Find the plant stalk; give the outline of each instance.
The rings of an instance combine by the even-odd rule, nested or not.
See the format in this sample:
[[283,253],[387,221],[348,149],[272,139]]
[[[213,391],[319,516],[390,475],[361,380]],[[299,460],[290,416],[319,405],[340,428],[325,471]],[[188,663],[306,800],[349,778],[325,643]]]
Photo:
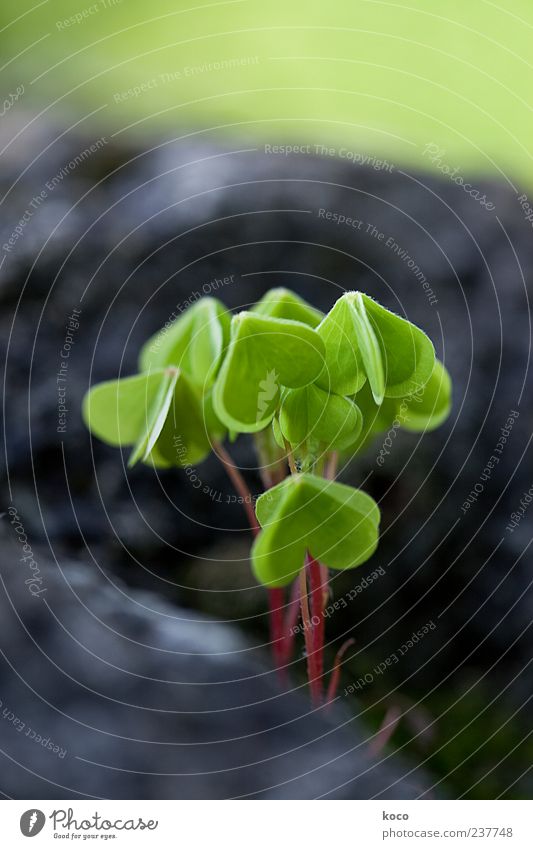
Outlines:
[[224,467],[235,488],[242,500],[253,535],[255,536],[260,532],[260,527],[255,514],[251,492],[238,468],[229,453],[220,442],[216,441],[213,445],[214,452]]
[[324,475],[325,478],[329,480],[334,480],[336,476],[339,456],[337,451],[333,451],[330,455],[326,464]]
[[301,569],[299,577],[300,585],[300,596],[302,620],[306,652],[308,677],[312,705],[319,706],[321,702],[321,681],[320,676],[317,671],[316,663],[317,657],[315,650],[314,637],[309,604],[306,566]]
[[323,571],[319,562],[315,560],[309,552],[306,554],[306,568],[309,576],[312,637],[313,652],[315,657],[314,667],[318,680],[317,688],[321,699],[322,697],[322,681],[324,669],[324,629],[325,625],[324,612],[324,588],[322,583]]
[[300,611],[300,583],[297,578],[293,584],[291,590],[289,604],[288,602],[285,618],[285,628],[284,626],[285,640],[283,650],[283,660],[284,664],[288,664],[292,657],[297,624]]
[[355,643],[354,638],[350,638],[342,644],[335,657],[332,671],[326,697],[326,705],[330,705],[332,703],[336,696],[340,679],[340,674],[343,656],[349,647]]
[[[286,682],[286,675],[283,670],[285,663],[285,643],[286,639],[284,617],[285,597],[283,589],[272,588],[268,590],[269,609],[269,625],[271,649],[274,664],[278,670],[282,683]],[[235,489],[241,498],[254,538],[259,533],[260,527],[256,517],[251,493],[243,476],[227,450],[220,442],[216,441],[213,445],[214,452],[224,467]]]

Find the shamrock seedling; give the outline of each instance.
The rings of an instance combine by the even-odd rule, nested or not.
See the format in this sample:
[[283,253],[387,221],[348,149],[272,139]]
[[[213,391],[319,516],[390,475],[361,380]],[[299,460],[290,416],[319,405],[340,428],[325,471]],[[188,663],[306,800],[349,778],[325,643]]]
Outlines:
[[[379,534],[379,507],[368,494],[334,480],[339,453],[348,460],[393,425],[420,432],[436,428],[449,415],[452,382],[443,364],[436,360],[432,341],[418,328],[361,292],[346,292],[325,316],[289,290],[280,288],[269,291],[252,310],[231,316],[217,299],[204,297],[146,343],[141,351],[138,376],[119,378],[93,387],[84,398],[83,412],[88,428],[102,440],[114,446],[133,446],[128,465],[140,462],[157,467],[186,467],[200,462],[214,450],[243,498],[255,538],[250,556],[255,577],[269,590],[271,635],[275,663],[282,671],[292,658],[295,614],[300,605],[305,637],[308,672],[312,697],[317,704],[323,700],[324,609],[329,570],[348,570],[363,564],[377,549]],[[222,442],[228,433],[233,440],[240,434],[253,434],[265,489],[254,509],[247,485]],[[337,655],[326,699],[334,697],[344,645]],[[288,600],[285,595],[287,585],[293,585]]]
[[331,569],[350,569],[366,561],[376,549],[378,540],[379,510],[373,499],[360,490],[310,474],[306,473],[291,476],[258,498],[256,507],[257,517],[263,530],[255,540],[252,551],[252,561],[256,577],[266,586],[284,586],[297,578],[307,553]]
[[[214,407],[221,420],[232,430],[242,432],[258,432],[269,425],[278,407],[281,386],[292,388],[306,386],[314,381],[324,368],[324,345],[318,334],[310,327],[302,322],[249,312],[242,312],[232,318],[230,340],[214,391]],[[272,385],[272,390],[269,394],[269,378]]]

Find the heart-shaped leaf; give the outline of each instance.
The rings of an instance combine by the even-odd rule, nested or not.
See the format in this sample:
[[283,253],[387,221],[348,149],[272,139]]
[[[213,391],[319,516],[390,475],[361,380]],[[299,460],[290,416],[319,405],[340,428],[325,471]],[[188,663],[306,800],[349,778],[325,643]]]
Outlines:
[[[435,360],[434,345],[424,332],[407,320],[398,316],[386,309],[368,296],[361,293],[348,294],[357,314],[370,320],[381,351],[385,384],[384,397],[402,398],[411,395],[422,388],[427,383],[432,373]],[[380,391],[374,389],[368,370],[367,372],[376,402],[380,403]]]
[[[214,390],[211,390],[203,396],[203,415],[206,429],[212,439],[222,441],[227,434],[227,429],[219,419],[214,409],[213,396]],[[231,441],[235,441],[233,438]]]
[[345,297],[351,308],[353,317],[360,354],[363,361],[365,372],[376,403],[380,404],[383,400],[386,390],[386,372],[382,347],[365,308],[366,305],[361,293],[349,293]]
[[229,339],[230,316],[221,303],[215,298],[206,297],[197,301],[181,315],[146,342],[141,351],[139,362],[141,371],[148,371],[169,366],[179,367],[194,383],[204,390],[213,384],[219,367],[224,349]]
[[314,329],[300,322],[259,315],[251,312],[243,312],[233,318],[231,340],[215,386],[213,398],[215,411],[220,420],[229,428],[237,431],[254,432],[261,430],[269,424],[278,405],[281,386],[294,387],[303,386],[315,380],[324,366],[324,344]]
[[433,371],[429,380],[421,390],[397,403],[396,415],[401,418],[402,426],[409,431],[432,431],[445,421],[449,414],[451,407],[451,379],[447,370],[439,360],[435,360]]
[[180,373],[179,369],[173,367],[164,370],[164,379],[151,407],[145,407],[146,416],[143,428],[128,461],[128,466],[132,467],[140,460],[145,461],[152,451],[162,431],[168,415]]
[[281,448],[284,452],[286,449],[285,439],[281,430],[278,418],[274,417],[272,420],[272,424],[273,436],[275,441],[279,448]]
[[152,410],[161,394],[165,394],[171,377],[163,368],[150,373],[104,382],[95,386],[85,395],[82,406],[84,421],[91,432],[107,443],[114,446],[123,446],[134,445],[147,425]]
[[261,583],[271,587],[281,587],[293,581],[302,567],[306,551],[330,568],[337,569],[352,568],[366,561],[374,552],[378,544],[379,510],[374,500],[363,492],[339,483],[328,481],[310,474],[293,475],[262,495],[256,503],[256,514],[262,528],[252,547],[252,562],[255,575]]
[[366,375],[363,361],[355,333],[355,324],[352,306],[345,298],[340,298],[318,326],[317,331],[325,343],[325,367],[316,383],[323,389],[342,395],[354,395],[366,381]]
[[205,458],[211,449],[210,434],[221,437],[223,429],[199,391],[179,369],[172,367],[100,384],[92,388],[84,398],[83,413],[86,424],[94,434],[109,444],[117,446],[135,445],[128,464],[132,466],[139,461],[160,467],[192,465]]
[[313,384],[304,387],[284,391],[279,416],[279,424],[284,438],[294,446],[299,446],[311,439],[323,445],[325,450],[341,449],[356,440],[362,428],[362,418],[360,410],[350,399],[326,392]]
[[326,343],[326,367],[318,380],[320,387],[342,394],[354,394],[361,389],[366,374],[376,404],[380,405],[385,397],[399,398],[412,394],[425,385],[431,375],[435,358],[433,345],[427,336],[416,326],[386,309],[369,297],[359,292],[348,292],[341,297],[317,329]]
[[200,391],[184,373],[180,372],[166,417],[155,444],[151,456],[143,458],[147,462],[151,461],[156,465],[176,466],[187,467],[201,462],[211,452],[211,440],[213,436],[222,436],[223,430],[210,407],[210,403],[203,398]]
[[314,308],[303,299],[289,290],[282,287],[278,287],[268,291],[252,310],[256,313],[267,316],[292,320],[304,323],[314,328],[321,322],[323,315],[320,311]]
[[370,443],[376,435],[389,429],[392,425],[396,410],[396,399],[385,399],[379,406],[375,401],[368,381],[355,396],[354,401],[361,411],[363,424],[360,434],[354,442],[344,448],[345,455],[353,455],[358,453]]
[[395,398],[385,398],[381,405],[376,404],[367,383],[359,392],[354,400],[361,410],[363,421],[363,428],[358,438],[345,449],[347,454],[355,454],[362,450],[377,434],[385,432],[393,428],[401,428],[414,432],[432,431],[445,421],[449,414],[451,406],[451,378],[440,360],[435,360],[433,371],[429,380],[423,387],[411,395],[401,399]]

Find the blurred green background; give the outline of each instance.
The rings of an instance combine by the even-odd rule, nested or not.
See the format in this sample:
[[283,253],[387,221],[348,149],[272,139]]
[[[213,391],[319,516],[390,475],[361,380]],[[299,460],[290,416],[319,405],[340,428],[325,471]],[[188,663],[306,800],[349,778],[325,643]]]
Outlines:
[[384,156],[397,163],[428,169],[438,167],[423,153],[428,143],[440,147],[439,163],[461,173],[490,172],[523,182],[531,179],[533,63],[531,48],[533,32],[533,3],[529,0],[509,0],[505,5],[483,0],[383,2],[379,0],[333,0],[329,2],[242,0],[209,3],[168,0],[44,0],[26,8],[19,0],[3,0],[0,13],[1,60],[4,97],[22,84],[25,91],[13,108],[41,112],[57,120],[76,119],[98,110],[84,122],[118,131],[180,134],[203,127],[267,142],[297,139],[300,143],[345,145],[364,154]]

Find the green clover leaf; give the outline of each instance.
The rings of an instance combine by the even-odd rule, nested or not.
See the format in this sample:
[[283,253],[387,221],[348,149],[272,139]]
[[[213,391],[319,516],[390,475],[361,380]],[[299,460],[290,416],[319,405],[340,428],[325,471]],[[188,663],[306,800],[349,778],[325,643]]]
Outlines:
[[197,464],[206,458],[212,450],[212,438],[221,438],[224,434],[224,429],[213,413],[209,395],[202,397],[197,387],[181,372],[176,383],[171,403],[163,426],[149,460],[156,465],[177,466],[185,467]]
[[269,587],[281,587],[293,581],[302,567],[306,551],[328,567],[335,569],[354,568],[367,560],[377,548],[380,513],[376,503],[372,498],[361,491],[339,483],[328,481],[310,474],[303,474],[290,477],[262,495],[256,503],[256,514],[262,529],[255,541],[252,550],[252,566],[258,580]]
[[441,362],[436,358],[431,376],[426,384],[419,390],[412,395],[398,401],[396,407],[396,415],[401,417],[402,425],[406,430],[418,432],[434,430],[444,422],[448,416],[451,408],[451,379],[449,373]]
[[427,383],[433,371],[435,356],[433,344],[426,334],[413,324],[389,311],[368,296],[358,293],[354,298],[359,312],[367,314],[373,327],[381,349],[383,359],[385,376],[385,388],[384,393],[386,397],[403,398],[416,392]]
[[307,325],[296,321],[265,316],[250,312],[243,312],[233,317],[230,343],[215,385],[213,400],[215,412],[221,421],[230,429],[245,432],[257,432],[269,424],[278,406],[281,386],[293,388],[306,385],[316,379],[324,364],[324,345],[317,332]]
[[166,397],[169,386],[175,378],[175,373],[162,369],[153,372],[104,382],[95,386],[85,395],[82,408],[84,421],[93,434],[110,445],[117,446],[136,445],[142,433],[146,431],[152,418],[151,412],[160,409],[162,400]]
[[316,382],[324,390],[334,392],[340,395],[355,395],[366,381],[366,376],[362,356],[355,337],[355,325],[352,306],[345,298],[341,297],[318,326],[317,331],[324,341],[326,354],[325,358],[326,366]]
[[258,314],[272,317],[299,321],[312,327],[316,328],[323,318],[323,314],[297,295],[289,290],[282,287],[278,287],[268,291],[252,310],[254,312]]
[[281,448],[284,452],[286,449],[285,439],[280,426],[278,418],[275,416],[272,420],[272,426],[273,436],[275,441],[279,448]]
[[278,424],[285,439],[294,446],[299,446],[311,439],[323,445],[325,450],[341,449],[356,440],[362,428],[362,416],[360,410],[350,399],[327,392],[313,384],[301,388],[286,390],[283,394]]
[[381,404],[386,392],[386,368],[384,360],[388,353],[380,343],[374,324],[370,320],[363,297],[360,293],[349,293],[345,298],[351,309],[360,353],[369,384],[376,403]]
[[363,423],[361,431],[354,441],[343,450],[349,456],[359,453],[370,444],[376,435],[389,429],[392,425],[396,411],[396,401],[392,399],[385,399],[379,406],[375,401],[368,381],[355,396],[354,401],[361,411]]
[[362,388],[366,375],[376,404],[381,404],[385,397],[401,398],[413,393],[425,385],[432,373],[435,357],[433,345],[427,336],[416,326],[386,309],[368,296],[358,292],[347,292],[339,300],[316,330],[324,340],[326,348],[326,368],[317,381],[321,387],[345,395],[355,394]]
[[148,340],[142,348],[139,361],[140,370],[144,372],[169,366],[179,367],[192,381],[202,389],[207,388],[213,384],[220,366],[223,353],[229,339],[230,316],[221,303],[215,298],[207,297],[197,301],[180,316]]
[[170,367],[131,377],[101,383],[91,389],[84,398],[83,407],[84,420],[91,432],[108,444],[116,446],[134,446],[128,463],[130,467],[140,461],[160,467],[184,466],[199,462],[211,451],[209,426],[216,435],[222,428],[219,422],[215,431],[215,414],[208,411],[199,391],[179,368]]
[[171,368],[164,370],[160,388],[151,405],[145,408],[145,415],[144,424],[128,462],[128,466],[133,467],[139,460],[146,461],[156,444],[165,424],[173,400],[174,392],[180,376],[179,369]]
[[451,378],[443,364],[436,358],[431,376],[425,385],[412,394],[403,398],[385,398],[381,405],[377,405],[367,384],[359,391],[354,400],[361,410],[363,418],[363,428],[358,438],[347,447],[347,453],[359,453],[378,433],[383,433],[394,427],[399,427],[412,432],[432,431],[442,424],[448,416],[451,408]]

